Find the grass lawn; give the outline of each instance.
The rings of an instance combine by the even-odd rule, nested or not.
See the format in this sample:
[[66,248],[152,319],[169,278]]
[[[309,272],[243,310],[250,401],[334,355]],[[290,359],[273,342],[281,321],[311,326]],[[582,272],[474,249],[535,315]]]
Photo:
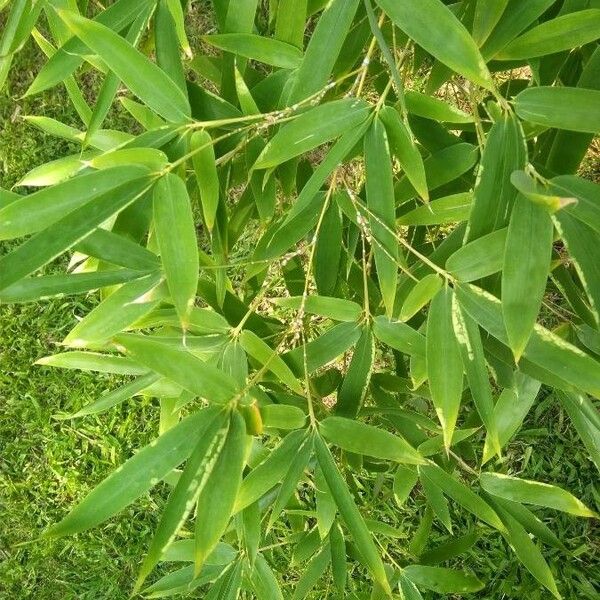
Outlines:
[[[93,296],[18,306],[0,306],[0,563],[0,599],[118,600],[128,598],[135,574],[164,499],[160,492],[135,503],[119,516],[91,532],[56,541],[37,539],[41,532],[60,517],[110,472],[155,435],[158,425],[158,404],[132,399],[109,412],[75,421],[57,419],[56,414],[73,412],[117,384],[117,379],[32,365],[37,359],[56,351],[56,345],[96,300]],[[504,456],[519,477],[551,481],[568,489],[589,506],[600,509],[598,474],[563,411],[549,398],[536,404],[525,426]],[[36,68],[30,50],[19,54],[7,94],[0,96],[0,187],[9,188],[31,167],[76,150],[72,145],[44,135],[19,118],[25,114],[44,115],[78,125],[61,88],[28,101],[17,100]],[[597,521],[577,519],[550,511],[538,513],[572,552],[572,557],[547,548],[544,552],[555,574],[562,593],[567,600],[599,598],[594,588],[600,583],[600,530]],[[487,585],[484,591],[470,597],[489,600],[543,600],[549,597],[520,565],[497,535],[482,538],[469,552],[445,566],[469,566]],[[396,542],[398,557],[407,556],[406,548],[424,511],[424,498],[418,494],[401,511],[390,502],[377,502],[376,514],[366,515],[386,521],[407,534]],[[436,522],[426,547],[432,548],[449,538]],[[458,531],[466,531],[468,515],[454,511]],[[313,598],[329,598],[326,586],[314,591]],[[119,128],[124,120],[115,114],[111,126]],[[389,495],[391,481],[387,478],[381,494]],[[282,565],[290,558],[282,551]],[[9,248],[0,244],[0,254]]]

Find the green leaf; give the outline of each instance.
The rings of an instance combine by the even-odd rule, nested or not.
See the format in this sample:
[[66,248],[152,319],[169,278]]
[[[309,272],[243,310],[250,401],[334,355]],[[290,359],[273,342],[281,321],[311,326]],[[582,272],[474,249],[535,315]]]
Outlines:
[[278,3],[275,30],[275,37],[282,41],[295,46],[301,49],[303,45],[304,32],[307,14],[307,0],[282,0]]
[[555,53],[587,44],[594,41],[600,37],[600,9],[581,10],[562,15],[538,25],[514,40],[494,57],[499,60],[511,60],[528,59]]
[[246,508],[258,500],[282,480],[289,467],[291,461],[306,438],[307,434],[305,430],[290,432],[279,445],[274,448],[261,463],[251,470],[249,474],[244,478],[235,505],[234,514]]
[[209,133],[204,130],[200,130],[192,135],[190,141],[190,148],[193,153],[192,160],[200,195],[204,219],[207,227],[211,232],[214,226],[219,200],[219,182],[215,159],[214,148],[212,139]]
[[402,306],[399,317],[401,321],[408,321],[430,302],[431,300],[442,287],[443,282],[439,275],[433,273],[426,276],[419,280],[406,297]]
[[[322,90],[326,85],[350,28],[360,0],[333,0],[327,4],[312,33],[301,64],[294,77],[293,84],[288,100],[290,104],[303,100]],[[297,11],[297,3],[294,3],[294,11]]]
[[16,249],[0,258],[0,291],[43,266],[76,244],[97,227],[109,218],[125,208],[143,195],[151,187],[151,181],[147,176],[116,186],[111,190],[92,198],[24,243]]
[[237,495],[241,483],[246,455],[246,431],[244,418],[235,410],[231,415],[229,427],[222,449],[216,458],[216,462],[198,498],[196,515],[194,560],[195,570],[195,575],[198,575],[207,558],[215,548],[226,528],[233,513]]
[[355,418],[361,407],[369,385],[375,353],[375,347],[372,333],[370,327],[364,327],[360,338],[357,343],[350,363],[338,392],[335,411],[339,416]]
[[132,166],[123,166],[101,171],[93,172],[76,177],[59,184],[16,199],[0,209],[0,240],[12,239],[35,233],[51,225],[91,200],[113,190],[118,186],[143,176],[148,173],[147,168]]
[[380,315],[373,320],[373,330],[374,334],[380,341],[389,346],[406,354],[413,356],[425,357],[426,351],[425,337],[407,324],[389,319]]
[[277,376],[280,381],[286,385],[292,390],[299,394],[303,394],[303,388],[290,369],[281,358],[276,350],[275,351],[253,332],[249,330],[244,330],[241,334],[239,339],[242,346],[247,353],[255,359],[259,361],[263,366]]
[[417,586],[443,594],[454,594],[473,593],[481,590],[485,587],[483,583],[473,575],[464,572],[446,568],[420,565],[409,565],[403,569],[404,575]]
[[341,99],[311,108],[301,113],[289,123],[284,124],[281,128],[268,143],[254,164],[253,169],[265,169],[274,167],[336,138],[346,131],[350,131],[366,120],[369,113],[369,107],[364,101],[355,99]]
[[[528,365],[543,369],[546,372],[557,376],[567,390],[570,385],[600,398],[600,363],[571,344],[539,325],[536,325],[522,356],[528,361],[520,368],[530,370]],[[502,317],[501,303],[498,299],[477,287],[468,284],[457,287],[460,304],[482,327],[503,344],[508,345],[508,340]],[[539,375],[537,369],[534,374]]]
[[452,316],[452,290],[446,286],[438,292],[432,301],[427,320],[426,352],[427,362],[427,370],[432,400],[442,427],[446,448],[450,446],[460,407],[463,387],[463,369],[460,348],[453,331]]
[[303,304],[305,313],[313,314],[328,318],[336,321],[349,322],[353,322],[358,321],[363,311],[361,306],[352,301],[346,299],[314,295],[310,295],[305,298],[298,296],[274,299],[274,302],[279,306],[298,310]]
[[355,323],[341,323],[328,330],[322,335],[302,346],[296,348],[285,354],[286,358],[292,369],[301,374],[304,369],[304,354],[306,351],[306,365],[309,374],[332,361],[342,354],[358,341],[361,329],[359,325]]
[[34,277],[22,279],[6,288],[0,294],[0,303],[21,303],[34,302],[53,297],[80,294],[106,287],[133,281],[142,277],[145,273],[128,269],[120,269],[69,275],[53,275]]
[[159,561],[164,551],[183,525],[214,470],[228,433],[228,425],[225,412],[219,411],[209,420],[204,428],[203,435],[195,446],[177,483],[170,495],[143,562],[140,568],[134,590],[139,590],[147,577]]
[[427,202],[429,201],[429,193],[423,159],[408,129],[402,120],[398,111],[388,106],[384,106],[379,114],[380,119],[385,125],[390,151],[396,156],[410,183],[414,188],[420,197]]
[[80,369],[86,371],[96,371],[102,373],[107,373],[123,375],[144,375],[148,373],[147,369],[138,365],[130,359],[122,356],[90,352],[72,351],[43,357],[37,360],[35,364],[70,369]]
[[466,237],[468,243],[508,225],[513,205],[518,192],[511,184],[511,176],[514,171],[525,168],[527,154],[526,141],[520,123],[513,113],[502,115],[493,125],[487,136],[486,144],[481,159],[478,179],[475,186],[473,202]]
[[248,33],[227,33],[201,36],[203,41],[222,50],[277,67],[288,69],[295,69],[302,63],[303,55],[302,51],[293,45],[279,40]]
[[510,0],[477,0],[475,8],[472,35],[475,42],[480,48],[492,32],[502,16]]
[[505,258],[505,252],[508,229],[504,228],[478,238],[462,247],[452,254],[446,262],[446,269],[460,281],[471,282],[489,276],[502,270]]
[[190,314],[194,304],[199,277],[199,262],[198,245],[191,205],[185,183],[178,176],[168,173],[159,180],[154,188],[153,205],[154,224],[161,258],[170,294],[181,321],[183,330],[187,328]]
[[147,388],[160,380],[160,376],[153,373],[149,373],[140,377],[133,381],[101,396],[95,401],[88,404],[78,411],[63,418],[65,419],[73,419],[103,412],[142,392]]
[[169,121],[176,122],[187,121],[191,115],[188,101],[181,89],[158,67],[112,30],[97,22],[86,19],[70,11],[58,10],[58,14],[68,27],[92,50],[100,56],[107,65],[124,83],[130,90],[152,109]]
[[506,526],[507,533],[503,534],[518,558],[532,575],[557,598],[561,598],[551,571],[540,550],[517,520],[504,511],[499,507],[499,511]]
[[171,380],[193,393],[210,401],[221,404],[231,400],[237,391],[237,385],[234,379],[223,372],[197,358],[189,352],[169,345],[161,341],[160,337],[143,336],[128,334],[122,334],[114,338],[115,343],[124,349],[133,357],[135,361]]
[[359,511],[349,490],[336,465],[331,452],[318,434],[315,438],[315,450],[318,462],[338,507],[340,514],[352,536],[357,549],[376,582],[390,595],[392,595],[383,563],[375,544],[362,516]]
[[325,544],[321,549],[308,563],[305,567],[302,575],[297,584],[293,594],[290,600],[303,600],[316,585],[318,581],[322,576],[329,565],[331,558],[331,551],[329,545]]
[[412,466],[399,465],[394,476],[393,487],[394,498],[398,506],[402,508],[419,479],[417,470]]
[[401,216],[395,221],[399,225],[411,226],[428,225],[440,225],[450,223],[455,223],[467,220],[470,214],[473,198],[472,192],[464,192],[436,199],[423,206],[420,206]]
[[149,490],[189,456],[198,439],[216,413],[216,409],[208,408],[197,412],[187,417],[152,443],[146,446],[110,475],[91,492],[61,521],[49,529],[46,535],[51,536],[71,535],[96,526],[120,511]]
[[407,90],[405,94],[406,105],[409,112],[413,114],[421,117],[439,122],[456,123],[461,124],[472,123],[475,118],[456,107],[446,102],[435,97],[412,90]]
[[555,128],[596,134],[600,132],[600,91],[580,88],[560,87],[531,87],[518,94],[515,100],[515,110],[519,117],[527,121],[551,128]]
[[323,217],[315,248],[314,268],[315,285],[320,296],[329,296],[333,295],[338,280],[340,263],[342,252],[343,220],[337,202],[331,201]]
[[517,502],[532,504],[566,512],[579,517],[598,518],[596,514],[570,493],[556,486],[495,473],[483,473],[480,477],[482,488],[491,495]]
[[516,361],[520,359],[531,335],[541,306],[550,266],[553,237],[553,225],[550,216],[546,210],[519,195],[516,201],[511,217],[506,240],[506,246],[502,276],[502,307],[508,340]]
[[254,591],[257,596],[257,600],[284,600],[284,598],[276,578],[271,568],[262,554],[260,552],[256,558],[253,571],[250,575]]
[[96,345],[107,341],[113,336],[126,329],[137,320],[152,310],[160,301],[160,291],[152,293],[161,281],[161,273],[153,273],[125,284],[105,299],[82,319],[69,333],[63,341],[63,344],[75,348]]
[[366,181],[366,191],[370,228],[375,242],[373,246],[379,284],[387,315],[391,317],[393,312],[397,283],[397,275],[399,256],[399,246],[395,234],[395,204],[391,158],[384,126],[382,122],[376,118],[365,135],[364,146]]
[[366,424],[347,418],[334,416],[328,417],[320,423],[319,428],[322,435],[333,444],[347,451],[380,459],[409,464],[424,464],[424,458],[403,439],[375,426]]
[[[500,395],[494,407],[494,418],[497,428],[500,446],[503,447],[519,429],[532,406],[540,389],[541,383],[521,373],[515,373],[515,389],[504,389]],[[485,443],[482,462],[486,463],[491,459],[494,453],[491,439],[488,434]]]
[[494,83],[477,46],[467,30],[455,16],[450,9],[439,0],[422,0],[417,3],[394,2],[394,0],[376,0],[381,8],[388,14],[395,24],[424,49],[448,67],[477,84],[487,89],[494,90]]
[[432,509],[434,514],[437,518],[444,526],[451,535],[452,533],[452,523],[449,511],[448,503],[442,491],[426,477],[421,478],[421,483],[428,505]]
[[523,2],[520,0],[509,0],[508,4],[496,26],[484,44],[481,51],[487,62],[492,58],[510,42],[530,25],[548,9],[554,4],[554,0],[528,0],[528,2]]
[[600,246],[597,232],[564,211],[560,211],[553,216],[553,220],[560,235],[564,242],[577,270],[579,277],[588,296],[596,322],[600,325]]
[[305,426],[306,422],[306,415],[299,407],[280,404],[263,405],[260,410],[264,427],[288,430],[289,429],[299,429]]
[[504,532],[504,527],[502,522],[494,510],[479,496],[473,492],[470,488],[463,484],[434,463],[430,463],[419,467],[419,472],[421,477],[425,476],[441,489],[448,496],[482,521],[499,530]]

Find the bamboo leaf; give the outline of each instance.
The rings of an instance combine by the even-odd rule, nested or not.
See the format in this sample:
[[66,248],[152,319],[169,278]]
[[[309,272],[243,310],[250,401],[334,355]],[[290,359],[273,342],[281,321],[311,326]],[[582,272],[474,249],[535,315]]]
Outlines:
[[217,411],[213,407],[192,414],[137,453],[108,477],[91,492],[60,522],[49,529],[46,535],[54,537],[68,535],[83,531],[99,524],[116,514],[150,489],[189,456],[197,441],[197,436],[203,432]]
[[319,429],[322,435],[332,443],[347,451],[385,460],[390,460],[401,463],[414,464],[423,464],[424,460],[417,451],[412,448],[404,439],[372,425],[364,424],[354,420],[335,416],[337,417],[328,417],[320,423]]
[[180,88],[159,68],[117,34],[104,25],[84,18],[70,11],[58,10],[58,14],[68,27],[91,49],[98,54],[131,91],[150,107],[166,119],[175,122],[187,121],[191,115],[188,101]]
[[438,292],[432,301],[427,321],[426,351],[427,363],[427,371],[433,404],[443,429],[445,447],[449,448],[459,412],[463,387],[463,372],[460,348],[453,331],[452,316],[452,304],[453,292],[448,286]]
[[398,27],[424,49],[453,70],[486,89],[493,90],[494,85],[483,58],[468,31],[454,15],[448,7],[438,0],[423,0],[418,3],[401,3],[390,0],[377,0],[379,5],[390,17]]
[[517,200],[511,217],[506,240],[506,246],[502,276],[502,307],[508,340],[516,361],[520,359],[531,335],[540,309],[548,275],[553,241],[553,225],[549,214],[545,209],[520,196]]
[[167,174],[158,181],[154,189],[153,204],[154,222],[160,254],[170,294],[181,321],[183,330],[187,328],[190,314],[194,304],[199,277],[199,264],[198,245],[191,205],[185,184],[180,178],[172,174]]

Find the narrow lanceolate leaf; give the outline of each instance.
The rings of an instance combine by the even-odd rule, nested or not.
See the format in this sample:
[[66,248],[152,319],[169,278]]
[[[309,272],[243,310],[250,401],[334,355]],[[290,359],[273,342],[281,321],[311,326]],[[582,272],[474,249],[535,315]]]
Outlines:
[[202,435],[187,461],[184,469],[164,508],[161,518],[139,572],[135,587],[136,591],[140,589],[146,578],[159,561],[164,551],[173,540],[178,531],[182,527],[210,477],[214,469],[228,432],[227,415],[222,410],[208,421]]
[[13,239],[37,232],[51,225],[73,211],[94,198],[112,190],[118,186],[148,173],[146,168],[129,165],[90,173],[73,178],[54,186],[36,192],[27,196],[17,198],[0,209],[0,240]]
[[182,90],[163,71],[116,33],[100,23],[86,19],[71,11],[59,10],[58,14],[71,30],[78,37],[92,50],[99,55],[107,65],[124,83],[130,90],[152,109],[168,120],[175,122],[187,121],[191,115],[188,101]]
[[487,492],[495,496],[516,502],[536,505],[554,509],[582,517],[599,517],[596,514],[570,493],[556,486],[495,473],[483,473],[480,477],[482,488]]
[[502,307],[509,344],[517,361],[521,358],[533,330],[545,291],[550,262],[553,238],[553,224],[548,211],[520,195],[515,203],[508,230],[502,276]]
[[114,335],[126,329],[137,320],[152,310],[160,300],[160,294],[151,292],[161,282],[161,275],[157,272],[125,284],[105,299],[78,323],[63,341],[63,344],[73,347],[84,347],[105,342]]
[[502,269],[504,261],[507,233],[507,228],[503,228],[478,238],[460,248],[446,260],[446,269],[460,281],[474,281],[488,276],[498,272]]
[[359,511],[347,486],[337,467],[330,451],[321,437],[317,435],[315,439],[315,452],[326,482],[334,497],[340,514],[352,536],[357,549],[362,559],[376,581],[390,597],[392,595],[386,573],[381,557],[362,516]]
[[200,196],[205,223],[209,230],[212,231],[215,221],[219,200],[219,182],[215,159],[215,155],[212,138],[208,132],[201,130],[192,135],[190,141],[190,149],[193,154],[192,159]]
[[463,368],[459,345],[454,334],[452,320],[452,301],[453,291],[446,285],[433,299],[430,308],[427,321],[426,351],[427,361],[427,372],[433,403],[443,429],[445,446],[449,449],[459,412],[463,387]]
[[467,30],[448,8],[439,0],[423,0],[417,3],[409,2],[397,2],[393,0],[378,0],[378,4],[388,14],[395,24],[424,49],[453,70],[477,84],[490,90],[494,90],[494,83],[476,44]]
[[238,491],[241,483],[246,454],[246,434],[245,421],[238,411],[231,414],[229,429],[221,451],[211,472],[198,498],[196,516],[194,562],[196,575],[198,575],[206,559],[217,545],[227,526],[232,515]]
[[302,51],[295,46],[279,40],[248,33],[226,33],[222,34],[208,35],[202,37],[203,41],[222,50],[270,65],[287,69],[295,69],[301,64],[303,57]]
[[363,312],[361,306],[350,300],[340,298],[312,295],[303,299],[302,295],[283,298],[278,298],[274,300],[278,306],[299,310],[301,306],[307,314],[314,314],[337,321],[350,322],[358,320]]
[[510,177],[513,171],[525,168],[527,152],[525,139],[519,122],[514,114],[506,114],[496,121],[488,134],[481,161],[478,177],[475,188],[473,204],[469,219],[468,231],[465,240],[469,242],[508,225],[511,212],[518,191],[511,185]]
[[480,519],[496,529],[503,531],[504,525],[494,510],[480,496],[476,494],[468,487],[456,479],[434,463],[418,467],[421,477],[425,476],[438,486],[443,492],[457,503]]
[[427,275],[417,282],[405,299],[401,309],[399,317],[401,321],[408,321],[425,306],[426,306],[442,287],[443,282],[440,276],[434,273]]
[[244,478],[236,500],[234,511],[236,513],[246,508],[259,499],[281,481],[287,471],[292,460],[307,437],[307,431],[294,431],[286,436],[278,446],[257,466]]
[[405,323],[390,320],[385,317],[375,317],[373,331],[375,336],[383,343],[403,353],[424,358],[426,354],[426,346],[425,337],[420,333]]
[[595,40],[600,37],[600,9],[589,9],[568,13],[540,24],[514,40],[494,57],[500,60],[511,60],[528,59],[555,53],[584,45]]
[[199,258],[195,227],[190,200],[185,184],[182,179],[170,173],[163,176],[157,183],[154,189],[153,206],[154,224],[161,258],[170,294],[184,329],[187,328],[190,313],[194,304],[199,277]]
[[47,536],[61,536],[74,534],[96,526],[120,511],[149,490],[188,457],[201,435],[216,413],[216,409],[209,408],[197,412],[187,417],[174,427],[137,453],[102,482],[76,507],[60,522],[49,529]]
[[422,157],[408,129],[402,120],[398,111],[390,107],[386,106],[380,111],[379,115],[385,127],[390,150],[397,158],[406,176],[416,191],[423,200],[427,202],[429,198],[424,162]]
[[253,169],[264,169],[274,167],[336,138],[345,132],[350,131],[367,119],[369,112],[369,106],[364,101],[355,99],[340,99],[312,108],[302,113],[296,118],[282,127],[269,142],[258,158],[254,165]]
[[5,288],[32,273],[76,244],[109,218],[131,204],[149,190],[152,180],[148,177],[143,177],[122,184],[107,192],[91,199],[28,240],[16,249],[0,258],[0,290]]
[[494,29],[504,12],[510,0],[477,0],[475,9],[472,34],[475,42],[481,47]]
[[[297,71],[289,98],[290,103],[298,102],[307,98],[323,89],[327,83],[331,73],[350,28],[360,0],[332,0],[327,5],[311,35],[310,41],[306,49],[302,63]],[[298,3],[295,2],[293,12],[296,12]]]
[[160,337],[141,336],[124,334],[115,337],[114,341],[119,346],[125,349],[136,361],[180,385],[191,392],[210,401],[218,403],[224,403],[232,399],[236,392],[237,385],[234,379],[223,372],[204,362],[189,352],[160,341]]
[[561,598],[551,571],[538,546],[531,538],[523,526],[506,511],[499,507],[498,510],[506,526],[507,533],[503,534],[520,561],[535,578],[552,593],[555,598]]
[[570,255],[574,262],[581,281],[587,293],[596,322],[600,325],[600,246],[597,232],[581,221],[564,211],[559,211],[554,215],[553,219],[559,233],[566,245]]
[[0,303],[22,303],[33,302],[57,296],[66,296],[84,293],[106,287],[129,282],[138,279],[147,273],[128,269],[110,269],[112,270],[77,274],[55,275],[41,276],[22,279],[0,292]]
[[336,413],[344,417],[355,418],[359,411],[365,397],[370,380],[373,364],[375,349],[373,335],[370,327],[365,327],[356,346],[349,366],[337,396],[337,402],[335,408]]
[[562,87],[531,87],[518,94],[515,100],[515,109],[519,117],[527,121],[548,127],[595,134],[600,132],[600,91],[590,89]]
[[274,350],[253,332],[249,330],[244,330],[240,336],[240,342],[245,351],[252,357],[257,360],[268,370],[278,377],[280,381],[297,393],[302,394],[303,390],[302,386],[288,366],[281,358],[276,350]]
[[488,433],[488,438],[494,450],[499,453],[501,448],[494,413],[494,402],[479,327],[469,314],[461,308],[460,304],[454,294],[452,301],[452,318],[455,335],[459,345],[464,369],[475,405]]
[[[562,389],[570,390],[571,386],[600,398],[600,363],[575,346],[541,326],[536,325],[523,355],[527,360],[527,364],[522,365],[522,369],[536,377],[540,377],[555,375],[558,379],[552,379],[551,385],[559,384]],[[502,314],[501,302],[490,294],[474,286],[466,284],[457,287],[457,293],[462,307],[490,334],[504,344],[509,345]]]
[[479,591],[484,588],[484,583],[477,579],[474,575],[455,570],[445,568],[419,565],[409,565],[403,569],[404,575],[415,584],[420,587],[434,591],[441,594],[456,594],[471,593]]
[[381,459],[410,464],[424,464],[424,458],[402,438],[377,427],[342,417],[327,417],[320,425],[319,429],[322,435],[332,443],[346,451]]
[[307,14],[307,0],[282,0],[278,3],[275,30],[275,37],[282,41],[295,46],[299,48],[303,48],[303,40]]
[[473,196],[472,192],[466,192],[451,195],[433,200],[426,205],[420,206],[401,216],[397,220],[397,225],[440,225],[450,223],[456,223],[467,220],[471,211]]
[[370,228],[374,239],[373,246],[379,284],[387,315],[391,317],[393,312],[397,283],[397,277],[399,249],[395,233],[395,202],[391,158],[384,126],[380,119],[375,119],[366,134],[364,143],[366,178],[366,191]]

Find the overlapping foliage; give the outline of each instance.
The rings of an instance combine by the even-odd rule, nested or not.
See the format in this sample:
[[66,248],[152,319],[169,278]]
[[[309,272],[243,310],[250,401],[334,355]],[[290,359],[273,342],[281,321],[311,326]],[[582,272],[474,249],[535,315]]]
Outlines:
[[[188,562],[145,589],[152,597],[199,591],[204,598],[282,598],[286,575],[272,558],[278,544],[296,544],[295,554],[310,560],[290,597],[303,599],[328,571],[339,597],[350,597],[349,564],[360,564],[372,579],[372,598],[418,599],[429,590],[448,595],[479,591],[486,584],[467,571],[436,566],[472,547],[480,537],[502,536],[531,575],[555,598],[561,589],[546,561],[545,547],[568,550],[531,507],[546,507],[584,518],[598,518],[592,509],[553,482],[518,479],[501,456],[537,399],[551,397],[568,415],[592,461],[600,468],[600,418],[594,400],[600,397],[600,187],[576,174],[600,125],[600,5],[592,0],[466,0],[450,5],[438,0],[315,0],[270,2],[266,9],[255,0],[214,0],[215,31],[203,36],[202,52],[192,53],[186,31],[187,3],[176,0],[118,0],[99,12],[86,2],[18,0],[0,3],[8,11],[0,45],[0,82],[7,76],[12,57],[31,35],[48,58],[27,94],[64,84],[82,122],[81,131],[44,116],[25,117],[45,132],[82,144],[79,153],[31,169],[19,186],[39,189],[26,196],[0,189],[0,239],[22,241],[0,259],[0,301],[21,303],[100,290],[103,300],[64,338],[65,351],[40,360],[43,365],[132,375],[132,379],[68,418],[98,414],[141,394],[160,399],[161,435],[106,479],[46,535],[69,535],[97,526],[163,481],[169,496],[133,589],[140,591],[159,562]],[[370,518],[365,488],[376,497],[386,488],[397,512],[417,489],[429,506],[413,540],[401,549],[394,528]],[[477,527],[449,544],[432,563],[421,551],[434,519],[453,533],[452,506],[474,518]],[[102,129],[112,103],[120,102],[144,130],[140,133]],[[102,73],[102,87],[90,107],[77,84],[78,72],[91,69]],[[64,252],[71,258],[65,274],[37,274]]]

